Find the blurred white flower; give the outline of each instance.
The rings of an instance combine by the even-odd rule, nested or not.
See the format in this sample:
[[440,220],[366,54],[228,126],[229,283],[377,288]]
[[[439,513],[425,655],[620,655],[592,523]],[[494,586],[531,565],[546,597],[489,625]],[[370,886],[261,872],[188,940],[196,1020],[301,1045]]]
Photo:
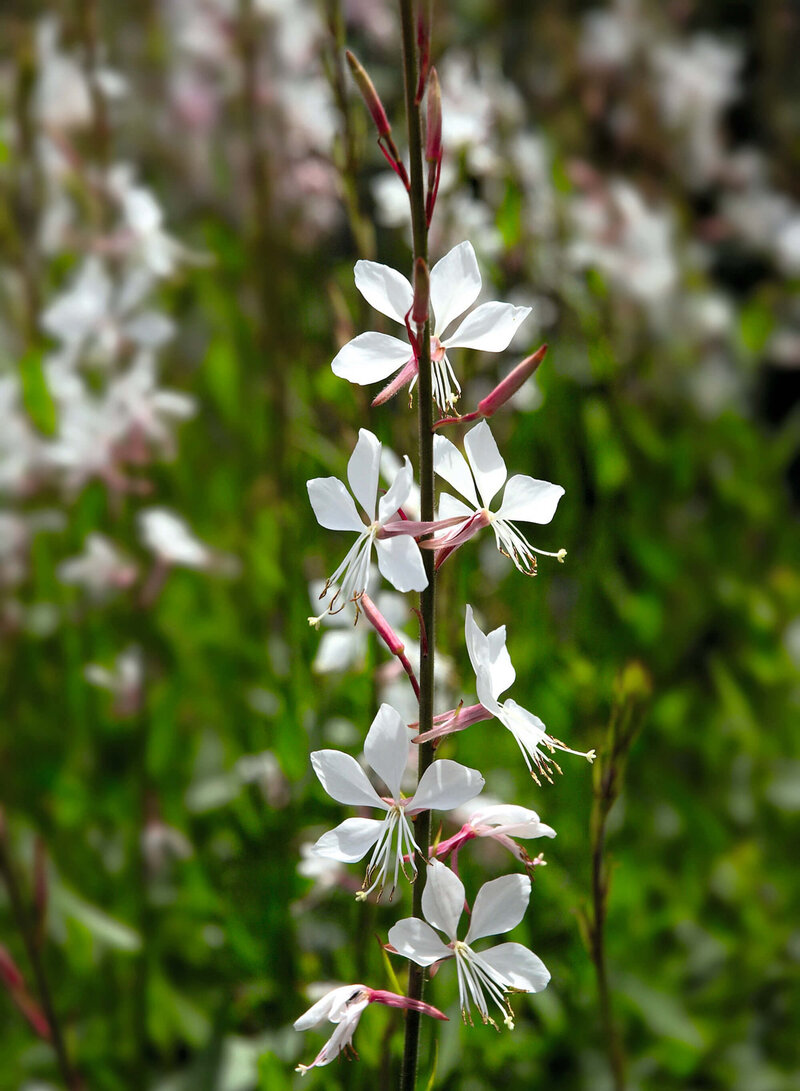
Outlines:
[[214,553],[195,537],[185,522],[175,513],[163,508],[148,508],[138,512],[138,522],[140,537],[144,545],[163,563],[197,569],[209,568],[214,562]]
[[81,585],[93,599],[100,600],[114,591],[122,590],[131,586],[137,577],[137,569],[134,563],[123,556],[112,542],[102,534],[91,532],[84,541],[84,552],[79,556],[63,561],[58,568],[58,577],[63,583]]

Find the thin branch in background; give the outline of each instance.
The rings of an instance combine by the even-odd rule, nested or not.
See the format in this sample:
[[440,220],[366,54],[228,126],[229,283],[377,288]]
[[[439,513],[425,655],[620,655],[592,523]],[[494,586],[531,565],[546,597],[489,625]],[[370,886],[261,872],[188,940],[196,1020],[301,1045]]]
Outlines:
[[626,1060],[623,1042],[614,1016],[605,945],[605,930],[610,888],[610,863],[606,848],[607,824],[611,810],[623,790],[626,765],[629,753],[641,726],[651,687],[649,675],[640,663],[633,661],[626,665],[616,680],[613,704],[604,742],[599,749],[593,769],[593,800],[590,821],[591,865],[591,904],[580,916],[583,935],[595,969],[603,1034],[614,1084],[615,1091],[626,1091]]
[[66,1048],[63,1032],[56,1013],[41,951],[41,946],[37,939],[37,916],[40,910],[27,905],[12,859],[4,812],[0,807],[0,874],[6,888],[13,917],[24,944],[34,977],[37,998],[46,1019],[51,1043],[55,1052],[58,1068],[65,1085],[71,1091],[79,1091],[81,1084],[79,1078],[70,1061]]

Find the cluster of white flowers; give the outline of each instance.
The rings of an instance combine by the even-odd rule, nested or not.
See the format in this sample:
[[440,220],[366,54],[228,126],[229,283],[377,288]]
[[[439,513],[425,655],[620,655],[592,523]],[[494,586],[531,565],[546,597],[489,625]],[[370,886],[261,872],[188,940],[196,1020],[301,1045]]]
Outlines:
[[[539,958],[520,943],[504,943],[487,949],[476,946],[484,937],[510,931],[523,920],[531,892],[530,874],[507,875],[485,883],[473,901],[470,926],[462,940],[457,930],[467,894],[455,868],[459,849],[475,838],[493,837],[531,872],[543,859],[531,859],[516,839],[556,836],[533,810],[480,797],[485,781],[482,772],[446,758],[430,761],[416,780],[418,746],[453,735],[481,721],[496,719],[513,735],[533,780],[552,779],[555,750],[578,754],[549,734],[541,720],[511,699],[499,699],[515,679],[503,626],[485,636],[466,607],[466,650],[475,671],[478,703],[440,713],[418,733],[420,687],[403,638],[393,628],[404,615],[399,595],[414,591],[428,594],[431,566],[424,564],[422,550],[434,551],[433,572],[482,529],[492,527],[498,548],[523,574],[534,575],[539,554],[564,561],[566,550],[548,551],[533,546],[516,524],[551,522],[564,489],[521,473],[511,476],[485,418],[464,435],[463,450],[438,432],[428,439],[435,477],[460,494],[440,493],[436,520],[420,521],[411,459],[385,460],[379,438],[363,427],[347,465],[347,485],[335,476],[308,481],[309,500],[322,528],[356,536],[329,577],[314,586],[314,598],[326,608],[308,621],[316,628],[328,623],[316,660],[317,671],[344,670],[363,657],[365,639],[359,632],[367,621],[402,666],[399,680],[414,697],[410,717],[384,700],[363,741],[363,763],[335,748],[313,751],[310,763],[323,789],[337,802],[360,810],[305,846],[301,870],[326,888],[348,885],[342,866],[368,859],[358,901],[397,895],[402,878],[424,883],[421,903],[424,919],[408,916],[389,929],[386,949],[426,968],[455,959],[460,1009],[466,1023],[476,1010],[482,1022],[494,1024],[489,1005],[496,1005],[506,1026],[514,1028],[509,992],[539,992],[551,976]],[[420,279],[418,258],[413,284],[391,267],[363,260],[355,265],[355,287],[376,310],[406,327],[407,341],[377,332],[361,333],[344,345],[331,363],[334,374],[360,386],[390,379],[375,404],[418,382],[423,358],[430,369],[430,397],[441,414],[436,429],[459,423],[459,350],[504,352],[532,308],[478,300],[482,282],[474,247],[466,241],[457,244]],[[297,1069],[304,1073],[349,1050],[358,1019],[376,995],[360,983],[328,989],[294,1025],[300,1031],[327,1020],[336,1028],[313,1062]],[[490,416],[507,401],[542,357],[543,351],[522,362],[519,380],[508,378],[464,420]],[[433,846],[420,844],[414,820],[430,811],[463,824],[457,832]],[[426,285],[422,313],[430,315],[430,353],[421,353],[420,282]],[[381,1001],[446,1018],[413,996]],[[423,631],[413,659],[419,665],[436,634]],[[378,573],[395,589],[371,597]]]
[[[91,72],[60,46],[58,22],[48,16],[37,26],[36,84],[31,99],[35,168],[41,180],[41,206],[37,208],[38,230],[29,245],[41,262],[60,268],[77,248],[79,255],[57,289],[29,319],[43,352],[21,331],[3,330],[12,350],[24,357],[18,369],[0,373],[0,505],[0,517],[6,530],[0,555],[0,585],[16,587],[28,576],[26,559],[32,537],[41,530],[61,529],[67,524],[66,513],[35,510],[31,504],[39,494],[60,495],[66,507],[91,479],[103,481],[111,494],[144,494],[150,489],[145,470],[154,460],[174,455],[176,426],[194,414],[194,401],[187,394],[161,387],[159,355],[175,333],[173,323],[155,304],[158,286],[194,255],[165,231],[163,213],[153,193],[137,181],[134,169],[128,163],[95,161],[82,149],[91,145],[97,94],[110,114],[126,96],[125,80],[102,66]],[[63,560],[57,571],[63,583],[79,585],[96,602],[137,583],[141,568],[105,534],[93,531],[86,536],[81,554]],[[205,569],[219,563],[213,552],[196,540],[179,515],[150,506],[137,514],[141,543],[158,567],[173,564]],[[40,369],[39,412],[50,411],[51,422],[33,421],[25,385],[25,370]],[[9,599],[2,608],[6,623],[25,623],[17,603]]]

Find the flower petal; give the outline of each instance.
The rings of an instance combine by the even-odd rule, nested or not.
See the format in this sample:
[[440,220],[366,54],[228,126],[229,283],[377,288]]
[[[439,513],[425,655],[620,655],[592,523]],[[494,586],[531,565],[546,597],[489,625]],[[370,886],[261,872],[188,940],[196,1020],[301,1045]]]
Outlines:
[[507,988],[535,993],[544,990],[550,979],[550,974],[540,958],[521,944],[511,942],[498,945],[476,955],[481,961],[487,964],[503,978]]
[[354,273],[356,287],[371,306],[383,314],[403,324],[413,301],[413,292],[411,284],[402,274],[386,265],[366,260],[358,260],[355,266]]
[[420,552],[416,543],[412,538],[405,536],[374,540],[377,551],[378,567],[386,579],[400,592],[420,591],[427,587],[428,582]]
[[352,863],[362,859],[369,849],[378,839],[385,824],[383,820],[360,818],[351,818],[345,820],[332,830],[322,835],[312,847],[313,854],[320,857],[339,861],[345,863]]
[[427,923],[417,918],[413,917],[402,919],[389,929],[388,940],[398,953],[410,959],[419,965],[426,966],[445,958],[453,957],[453,952]]
[[444,479],[464,497],[473,504],[474,510],[480,507],[474,485],[472,473],[466,460],[451,441],[438,434],[434,436],[434,469],[436,474]]
[[380,706],[369,730],[364,745],[365,756],[370,766],[381,778],[388,788],[393,799],[397,800],[400,796],[400,784],[408,762],[410,743],[409,731],[399,712],[390,705],[385,703]]
[[312,766],[324,790],[336,801],[347,805],[377,807],[383,810],[388,810],[387,804],[380,798],[368,779],[364,771],[353,757],[332,749],[327,749],[311,753]]
[[413,484],[413,470],[408,456],[404,456],[404,462],[401,468],[397,472],[387,493],[379,499],[378,516],[380,524],[386,523],[406,501],[411,491]]
[[507,469],[490,429],[486,421],[482,421],[470,431],[464,439],[465,450],[484,506],[488,508],[492,500],[507,479]]
[[359,438],[348,463],[347,474],[351,490],[370,520],[374,519],[380,467],[381,443],[373,433],[363,428],[359,430]]
[[537,813],[525,807],[514,805],[497,805],[475,813],[470,816],[470,822],[474,825],[495,827],[510,836],[528,838],[543,836],[554,838],[557,832],[541,821]]
[[465,941],[468,944],[484,936],[495,935],[512,930],[523,918],[530,898],[531,882],[529,876],[516,874],[505,876],[485,883],[479,891],[474,901],[470,925]]
[[368,332],[358,336],[343,346],[332,362],[331,366],[334,374],[359,385],[366,385],[387,378],[411,359],[413,354],[409,345],[391,336],[376,332]]
[[565,491],[563,487],[549,482],[535,479],[525,475],[515,475],[508,480],[504,493],[502,504],[497,514],[499,518],[507,520],[516,520],[547,524],[552,520],[558,504]]
[[[294,1029],[301,1031],[309,1029],[323,1022],[331,1015],[336,1015],[338,1010],[344,1005],[350,997],[364,989],[364,985],[356,984],[337,987],[324,995],[294,1022]],[[332,1021],[338,1021],[341,1015]]]
[[441,337],[446,328],[473,303],[479,294],[481,286],[481,278],[475,253],[471,242],[465,241],[455,247],[432,267],[430,278],[430,297],[434,315],[434,336]]
[[[495,684],[490,668],[480,664],[476,672],[476,691],[480,704],[495,717],[501,718],[504,710],[504,705],[499,702]],[[510,727],[506,721],[502,720],[506,727]]]
[[353,500],[343,483],[336,477],[310,479],[307,483],[308,495],[317,520],[321,526],[327,529],[363,532],[366,528],[358,513]]
[[522,323],[531,311],[531,307],[517,307],[511,304],[499,302],[488,302],[479,306],[467,316],[454,332],[444,342],[447,349],[461,347],[494,352],[499,352],[506,349]]
[[455,940],[458,923],[463,909],[465,897],[464,887],[457,875],[439,861],[434,860],[428,866],[426,883],[422,897],[422,910],[427,921],[436,928],[444,932],[450,940]]
[[362,634],[362,626],[355,628],[351,624],[348,630],[336,629],[323,632],[311,669],[317,673],[325,673],[345,671],[354,666],[362,655],[365,648],[365,641]]
[[406,807],[407,813],[412,814],[421,810],[448,810],[460,806],[477,795],[481,790],[485,782],[481,772],[448,759],[441,759],[432,763],[421,777],[416,791]]
[[516,674],[506,646],[506,627],[503,625],[489,633],[487,639],[489,659],[488,665],[492,680],[492,689],[496,698],[512,685],[515,680]]
[[441,493],[439,499],[437,516],[439,520],[444,520],[459,516],[468,518],[474,514],[474,509],[470,508],[460,500],[446,493]]

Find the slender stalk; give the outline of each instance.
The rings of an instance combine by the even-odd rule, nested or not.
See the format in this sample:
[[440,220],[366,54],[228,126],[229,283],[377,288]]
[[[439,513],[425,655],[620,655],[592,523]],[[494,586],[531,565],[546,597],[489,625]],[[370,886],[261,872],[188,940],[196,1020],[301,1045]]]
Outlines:
[[36,923],[35,914],[28,912],[11,858],[3,814],[0,809],[0,872],[7,890],[12,913],[23,941],[34,976],[38,999],[48,1024],[51,1042],[56,1055],[57,1064],[66,1088],[70,1091],[77,1091],[80,1085],[77,1075],[70,1062],[60,1024],[56,1014],[40,948],[36,940]]
[[[418,66],[415,37],[416,22],[413,0],[400,0],[405,94],[410,170],[410,196],[414,257],[428,261],[428,230],[426,221],[421,113],[419,104],[415,100],[418,78]],[[419,345],[418,411],[421,520],[433,520],[434,514],[433,436],[433,412],[429,321],[417,329]],[[435,582],[433,551],[423,550],[423,559],[429,586],[421,593],[420,604],[423,634],[419,681],[419,716],[420,732],[431,730],[433,723],[435,621]],[[420,1031],[420,1014],[409,1009],[407,1013],[401,1082],[401,1091],[415,1091]],[[415,837],[420,848],[417,860],[417,875],[413,885],[413,916],[422,917],[421,902],[425,881],[430,839],[431,812],[421,812],[416,822]],[[409,967],[407,996],[422,1000],[426,975],[423,968],[411,962]],[[434,759],[434,746],[428,743],[419,745],[419,773],[420,778]]]
[[619,1033],[613,1014],[612,1000],[608,980],[605,946],[605,927],[608,893],[608,880],[605,856],[605,826],[608,812],[603,810],[602,802],[595,798],[592,815],[592,923],[590,934],[591,956],[595,969],[601,1020],[615,1091],[625,1091],[625,1058]]

